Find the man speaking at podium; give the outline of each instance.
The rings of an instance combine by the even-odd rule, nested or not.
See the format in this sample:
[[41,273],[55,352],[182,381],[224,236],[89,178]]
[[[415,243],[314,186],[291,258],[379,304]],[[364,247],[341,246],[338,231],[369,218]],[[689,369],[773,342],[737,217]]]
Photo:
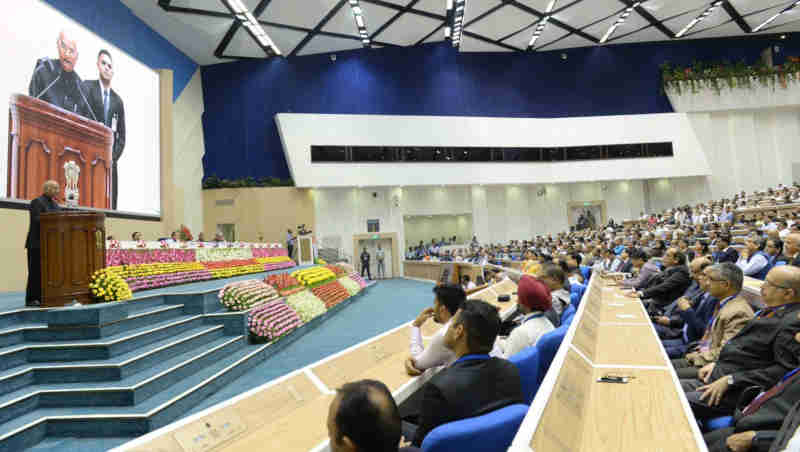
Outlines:
[[114,136],[112,159],[112,209],[117,210],[118,188],[118,174],[117,163],[124,149],[125,143],[125,120],[124,107],[121,97],[111,87],[112,79],[114,75],[114,66],[110,53],[106,50],[102,50],[98,53],[97,64],[99,79],[83,81],[83,92],[86,94],[97,121],[112,129]]
[[42,100],[66,110],[97,121],[97,117],[91,109],[83,89],[81,79],[74,70],[78,57],[77,43],[66,34],[63,30],[58,36],[57,45],[59,56],[58,60],[45,57],[38,60],[29,85],[28,95]]
[[26,292],[26,306],[33,307],[38,307],[41,303],[41,255],[40,232],[40,214],[44,212],[56,211],[61,210],[55,199],[61,189],[57,181],[49,180],[44,183],[43,190],[43,195],[32,200],[29,207],[30,217],[30,224],[25,246],[27,250],[28,272],[28,278]]

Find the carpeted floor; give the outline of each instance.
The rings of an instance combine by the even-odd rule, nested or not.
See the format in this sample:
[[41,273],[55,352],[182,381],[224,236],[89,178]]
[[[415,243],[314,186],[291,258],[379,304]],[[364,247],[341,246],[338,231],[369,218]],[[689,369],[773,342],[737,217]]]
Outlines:
[[[189,412],[187,416],[214,405],[297,369],[307,365],[411,320],[424,308],[432,305],[433,295],[431,291],[433,283],[402,279],[392,279],[379,282],[357,300],[307,334],[204,401]],[[38,452],[94,452],[105,451],[121,444],[131,438],[51,438],[28,450]],[[196,284],[210,284],[209,288],[214,288],[213,281]],[[245,279],[252,278],[256,275],[248,275]]]

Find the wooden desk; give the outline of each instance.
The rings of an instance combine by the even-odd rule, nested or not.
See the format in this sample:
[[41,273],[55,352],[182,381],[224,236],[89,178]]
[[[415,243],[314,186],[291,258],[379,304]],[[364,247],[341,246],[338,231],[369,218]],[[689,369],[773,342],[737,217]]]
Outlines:
[[[704,442],[676,376],[640,301],[622,296],[618,287],[604,287],[601,278],[593,276],[573,321],[528,413],[509,450],[513,452],[547,452],[552,450],[598,452],[605,451],[707,451]],[[634,376],[627,384],[598,383],[597,379],[606,375]]]
[[429,280],[436,282],[439,278],[441,270],[441,262],[419,261],[412,261],[406,260],[403,264],[405,277]]
[[[432,369],[419,377],[410,377],[405,373],[404,362],[409,355],[409,341],[411,324],[407,323],[231,399],[118,447],[116,452],[246,452],[259,450],[289,452],[328,451],[328,441],[326,423],[328,408],[335,395],[334,390],[347,382],[363,379],[376,379],[386,384],[399,404],[420,388],[439,369]],[[516,292],[516,283],[505,281],[475,293],[474,297],[497,303],[495,288],[502,293]],[[430,337],[442,327],[429,319],[422,327],[423,336]],[[501,318],[505,319],[514,311],[515,302],[501,303]]]

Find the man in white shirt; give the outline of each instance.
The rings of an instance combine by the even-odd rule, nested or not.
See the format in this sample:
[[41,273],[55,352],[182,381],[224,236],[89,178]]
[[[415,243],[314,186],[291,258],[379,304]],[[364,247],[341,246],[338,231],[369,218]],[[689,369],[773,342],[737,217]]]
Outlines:
[[494,348],[490,355],[507,359],[526,348],[534,345],[542,335],[554,329],[553,325],[545,316],[545,312],[551,309],[551,291],[544,282],[529,275],[523,275],[519,281],[517,292],[518,296],[518,308],[523,314],[519,326],[513,329],[507,338],[497,338]]
[[380,243],[377,248],[376,254],[377,266],[377,275],[379,279],[385,278],[385,265],[384,267],[385,251],[381,247]]
[[[412,324],[410,351],[411,355],[405,362],[406,373],[415,377],[430,368],[450,365],[455,359],[454,353],[444,346],[444,337],[452,318],[466,299],[466,293],[458,286],[449,284],[435,287],[433,290],[435,297],[433,306],[422,311]],[[428,318],[433,318],[434,322],[442,325],[432,338],[428,347],[424,347],[422,336],[420,328]]]
[[763,270],[769,265],[769,256],[763,251],[766,243],[766,239],[758,236],[752,236],[747,239],[745,248],[741,250],[739,258],[735,264],[743,271],[745,276],[755,277],[759,279],[763,279],[762,272],[767,273]]
[[462,279],[463,283],[463,287],[465,291],[469,291],[474,289],[477,287],[475,284],[468,275],[463,275]]

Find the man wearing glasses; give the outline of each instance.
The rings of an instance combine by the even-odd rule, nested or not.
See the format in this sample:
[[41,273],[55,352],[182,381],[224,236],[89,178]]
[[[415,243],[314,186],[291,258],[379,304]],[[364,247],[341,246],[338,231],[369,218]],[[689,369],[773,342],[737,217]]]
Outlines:
[[730,415],[734,412],[738,400],[742,392],[749,387],[771,388],[788,372],[800,366],[800,268],[792,266],[778,266],[769,272],[761,288],[761,294],[766,307],[756,313],[755,317],[735,336],[724,345],[717,360],[700,369],[697,379],[684,379],[681,383],[697,420]]
[[29,96],[37,98],[69,111],[94,120],[98,120],[96,116],[90,107],[81,85],[81,79],[74,70],[79,56],[76,41],[63,30],[59,35],[57,40],[58,60],[46,57],[38,60],[29,85]]

